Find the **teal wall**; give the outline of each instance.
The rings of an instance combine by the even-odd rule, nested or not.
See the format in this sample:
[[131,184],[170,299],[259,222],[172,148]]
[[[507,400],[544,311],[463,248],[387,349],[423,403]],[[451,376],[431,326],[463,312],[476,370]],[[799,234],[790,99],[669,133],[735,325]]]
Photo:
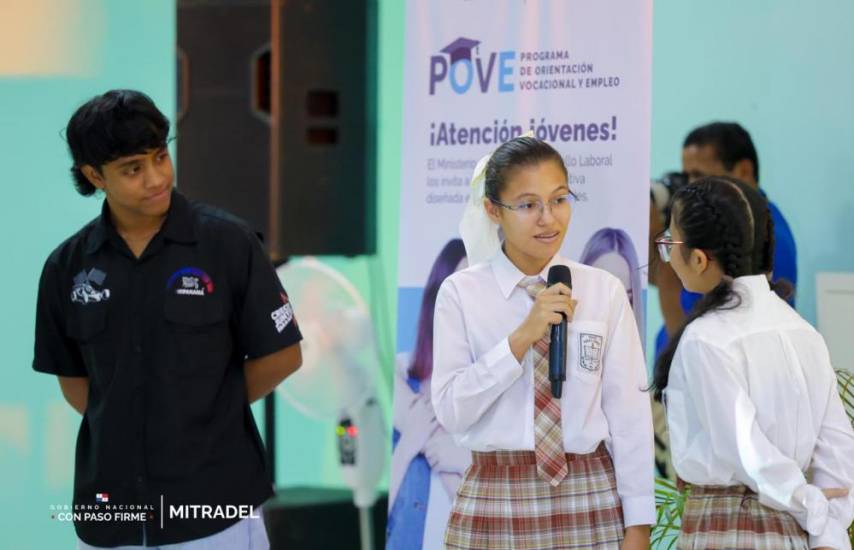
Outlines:
[[[653,176],[680,167],[681,141],[693,127],[714,120],[735,120],[750,130],[758,151],[762,187],[786,216],[797,243],[799,280],[796,309],[810,322],[816,322],[815,273],[821,271],[854,271],[854,257],[845,246],[854,233],[854,163],[850,160],[854,139],[854,35],[849,27],[854,14],[854,3],[847,0],[821,0],[807,4],[793,0],[724,0],[716,2],[657,0],[654,6],[652,157]],[[648,323],[651,330],[661,323]],[[660,315],[653,307],[649,315]]]
[[[174,113],[174,0],[119,1],[68,0],[83,16],[66,32],[69,42],[61,51],[81,71],[19,76],[0,73],[0,155],[5,169],[0,234],[7,254],[2,277],[5,309],[0,321],[8,361],[0,373],[0,488],[0,530],[9,548],[32,549],[69,547],[71,526],[50,520],[49,505],[67,503],[70,495],[74,440],[79,419],[63,402],[54,378],[30,372],[36,286],[43,259],[59,242],[96,214],[100,202],[75,195],[68,174],[69,160],[60,132],[74,108],[92,95],[117,86],[146,90],[167,114]],[[800,279],[798,308],[808,320],[815,321],[814,274],[823,270],[854,271],[854,256],[843,254],[843,244],[854,232],[853,218],[844,216],[854,208],[854,167],[846,154],[854,142],[854,36],[846,26],[854,17],[854,3],[825,0],[807,6],[790,0],[721,1],[717,2],[658,0],[654,8],[652,175],[678,167],[681,140],[691,127],[715,119],[739,120],[751,131],[759,149],[763,186],[788,218],[798,243]],[[372,257],[325,259],[354,283],[370,303],[377,325],[382,372],[380,387],[385,392],[390,385],[395,336],[398,213],[402,119],[404,1],[378,0],[377,78],[377,172],[378,252]],[[314,484],[341,485],[329,422],[307,419],[284,402],[279,404],[279,480],[282,485]],[[650,301],[650,332],[661,323],[653,290]],[[0,19],[14,19],[15,11],[0,13]],[[390,395],[382,398],[387,411]]]
[[[799,281],[796,308],[811,324],[816,322],[815,273],[822,271],[854,271],[854,255],[847,250],[854,231],[854,164],[851,160],[854,137],[854,35],[850,28],[854,6],[849,0],[820,0],[808,3],[791,0],[712,1],[654,0],[653,47],[652,176],[681,167],[681,141],[693,127],[714,120],[740,121],[750,132],[758,149],[762,187],[786,216],[797,244]],[[649,294],[647,341],[651,343],[662,322],[654,287]]]

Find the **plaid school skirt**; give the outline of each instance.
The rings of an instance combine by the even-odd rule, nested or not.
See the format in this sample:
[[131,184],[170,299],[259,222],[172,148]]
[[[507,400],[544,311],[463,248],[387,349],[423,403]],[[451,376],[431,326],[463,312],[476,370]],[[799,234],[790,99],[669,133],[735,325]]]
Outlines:
[[705,486],[691,485],[681,522],[682,527],[677,543],[677,550],[692,550],[696,549],[713,550],[721,549],[732,550],[809,550],[808,536],[790,514],[770,508],[760,503],[756,494],[745,486]]
[[624,535],[622,507],[617,493],[613,463],[604,445],[600,444],[595,452],[583,455],[567,454],[569,474],[556,488],[538,477],[534,451],[472,452],[472,463],[457,493],[445,535],[445,548],[496,550],[618,549]]

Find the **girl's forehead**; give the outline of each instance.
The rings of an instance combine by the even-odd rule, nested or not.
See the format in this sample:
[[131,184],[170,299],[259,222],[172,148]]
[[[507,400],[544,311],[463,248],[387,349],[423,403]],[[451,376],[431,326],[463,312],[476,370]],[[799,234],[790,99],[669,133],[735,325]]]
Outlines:
[[505,191],[508,195],[516,195],[521,193],[548,194],[556,190],[567,187],[567,179],[560,167],[554,161],[545,161],[534,164],[520,166],[509,172],[506,184]]

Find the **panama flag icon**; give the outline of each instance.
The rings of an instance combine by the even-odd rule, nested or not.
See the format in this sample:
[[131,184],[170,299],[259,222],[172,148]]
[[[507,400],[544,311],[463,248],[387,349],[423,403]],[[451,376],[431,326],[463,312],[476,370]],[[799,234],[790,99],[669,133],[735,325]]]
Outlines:
[[109,501],[109,495],[106,493],[96,493],[96,502],[101,503],[108,503]]

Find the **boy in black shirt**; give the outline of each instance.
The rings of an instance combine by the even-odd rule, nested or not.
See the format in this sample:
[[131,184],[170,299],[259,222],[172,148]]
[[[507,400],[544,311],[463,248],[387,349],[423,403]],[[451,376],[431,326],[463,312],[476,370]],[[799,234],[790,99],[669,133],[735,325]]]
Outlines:
[[63,243],[48,257],[41,277],[37,310],[34,370],[57,375],[65,399],[83,416],[77,442],[74,489],[75,525],[81,548],[188,543],[181,548],[267,548],[268,542],[258,507],[273,494],[266,455],[248,404],[264,396],[301,365],[300,335],[289,300],[256,234],[244,222],[223,211],[187,199],[173,189],[173,167],[166,146],[170,123],[145,94],[131,90],[113,90],[90,100],[72,115],[67,131],[76,188],[83,195],[104,192],[103,213]]

